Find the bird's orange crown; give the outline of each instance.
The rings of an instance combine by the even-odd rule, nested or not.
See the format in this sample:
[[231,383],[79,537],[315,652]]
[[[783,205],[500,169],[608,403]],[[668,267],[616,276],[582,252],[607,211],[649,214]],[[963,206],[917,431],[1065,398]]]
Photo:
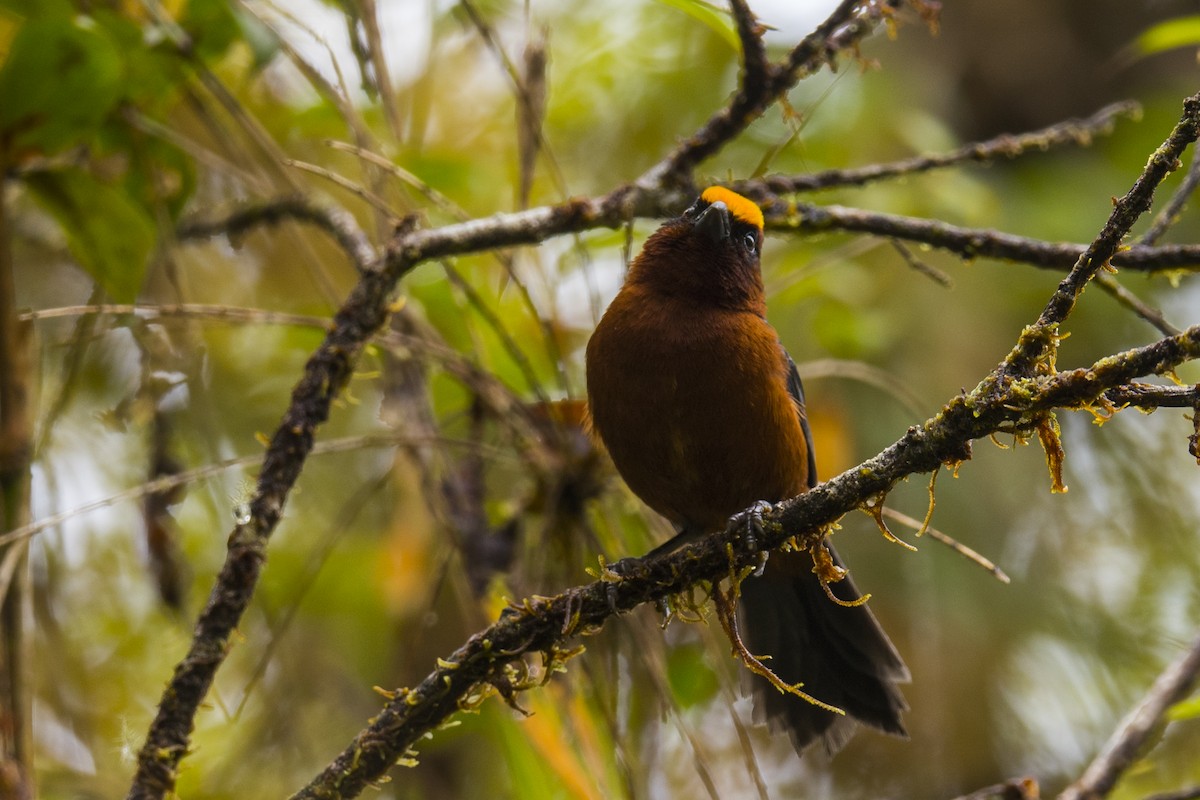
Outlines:
[[714,186],[706,189],[701,195],[701,199],[711,204],[719,201],[724,202],[730,213],[734,218],[745,223],[753,225],[761,231],[764,225],[764,218],[761,210],[754,202],[726,188],[718,186]]

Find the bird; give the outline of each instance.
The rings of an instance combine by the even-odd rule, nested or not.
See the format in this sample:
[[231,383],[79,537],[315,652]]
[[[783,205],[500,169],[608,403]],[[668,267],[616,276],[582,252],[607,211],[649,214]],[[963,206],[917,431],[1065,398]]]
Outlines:
[[[764,240],[762,211],[754,201],[720,185],[707,188],[681,215],[665,221],[646,241],[587,344],[585,358],[590,432],[607,451],[629,490],[676,528],[678,535],[652,553],[671,549],[726,527],[731,518],[761,502],[774,503],[797,495],[817,485],[815,461],[802,384],[795,364],[768,320],[760,262]],[[773,552],[759,575],[745,579],[740,588],[738,616],[742,642],[784,682],[801,684],[805,693],[846,713],[840,715],[774,687],[763,676],[749,676],[755,722],[768,722],[773,732],[786,732],[798,754],[819,738],[831,756],[851,737],[859,722],[893,735],[907,737],[901,714],[909,708],[897,685],[911,680],[903,660],[849,577],[827,586],[843,603],[835,603],[827,594],[807,551]],[[835,566],[843,562],[825,541]]]

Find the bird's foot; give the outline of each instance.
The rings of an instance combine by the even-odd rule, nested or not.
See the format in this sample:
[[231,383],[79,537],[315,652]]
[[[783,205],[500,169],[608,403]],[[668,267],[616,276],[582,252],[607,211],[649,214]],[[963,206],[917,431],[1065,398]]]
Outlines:
[[[747,547],[752,550],[757,549],[758,537],[762,535],[765,531],[763,515],[772,510],[773,506],[768,502],[760,500],[749,508],[730,517],[730,523],[741,528],[743,532],[743,537]],[[766,551],[759,554],[760,560],[758,565],[753,574],[756,578],[760,576],[765,568],[769,555]]]
[[604,564],[603,570],[605,574],[602,576],[607,580],[618,580],[627,576],[637,568],[643,562],[643,557],[626,557],[613,562]]
[[637,569],[643,561],[643,557],[627,557],[611,563],[601,560],[600,579],[605,582],[605,587],[609,610],[614,614],[620,613],[617,603],[617,595],[616,588],[618,583]]

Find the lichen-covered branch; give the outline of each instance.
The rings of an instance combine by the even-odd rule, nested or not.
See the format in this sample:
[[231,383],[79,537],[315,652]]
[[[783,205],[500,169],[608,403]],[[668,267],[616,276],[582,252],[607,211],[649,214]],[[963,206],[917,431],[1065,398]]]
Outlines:
[[1167,139],[1151,156],[1142,173],[1128,192],[1114,203],[1113,209],[1101,232],[1067,275],[1062,279],[1036,322],[1022,336],[1000,372],[1004,376],[1030,374],[1039,360],[1056,349],[1055,330],[1069,315],[1086,284],[1101,270],[1107,268],[1136,221],[1150,209],[1156,189],[1169,174],[1179,168],[1183,151],[1200,137],[1200,93],[1185,99],[1182,117]]
[[1192,386],[1182,386],[1147,384],[1132,382],[1107,391],[1104,396],[1107,401],[1117,408],[1126,405],[1149,410],[1160,408],[1194,408],[1200,405],[1200,385]]

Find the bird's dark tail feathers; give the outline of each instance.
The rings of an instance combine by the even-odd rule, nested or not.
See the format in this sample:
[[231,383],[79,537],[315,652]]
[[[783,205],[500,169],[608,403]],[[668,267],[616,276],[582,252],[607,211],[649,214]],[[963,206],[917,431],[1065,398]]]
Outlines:
[[[846,711],[845,716],[834,714],[795,696],[781,693],[764,678],[748,673],[754,695],[756,720],[766,719],[773,729],[786,730],[798,752],[820,736],[831,755],[850,738],[857,721],[898,736],[907,736],[900,716],[908,707],[896,684],[909,681],[909,673],[899,654],[866,604],[849,608],[830,601],[811,569],[811,558],[804,552],[773,553],[762,577],[745,579],[741,587],[740,629],[744,643],[755,657],[771,656],[762,662],[787,683],[803,683],[802,691],[823,702]],[[853,601],[861,596],[849,577],[829,587],[840,600]],[[840,565],[837,555],[830,546],[830,555]]]

